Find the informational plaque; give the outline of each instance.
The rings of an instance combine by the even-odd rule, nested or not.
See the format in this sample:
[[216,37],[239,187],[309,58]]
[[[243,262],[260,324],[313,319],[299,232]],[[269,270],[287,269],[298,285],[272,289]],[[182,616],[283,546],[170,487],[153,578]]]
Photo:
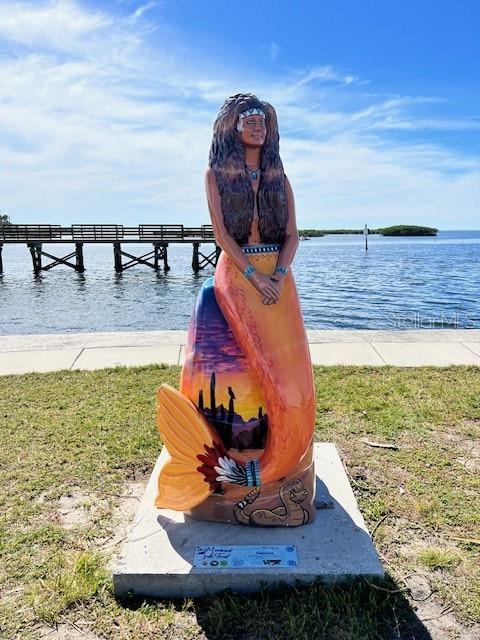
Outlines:
[[298,566],[298,557],[296,547],[292,545],[219,545],[211,546],[196,546],[193,567],[198,568],[236,569],[249,568],[263,569],[276,568],[290,568]]

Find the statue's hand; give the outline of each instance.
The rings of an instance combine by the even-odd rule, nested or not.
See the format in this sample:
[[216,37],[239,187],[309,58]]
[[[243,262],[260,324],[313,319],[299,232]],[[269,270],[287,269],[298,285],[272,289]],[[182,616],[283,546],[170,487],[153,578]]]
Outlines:
[[284,276],[278,276],[276,273],[275,276],[271,276],[270,279],[275,289],[277,294],[277,298],[264,296],[262,299],[263,304],[275,304],[279,300],[282,293],[285,279]]
[[277,302],[279,297],[279,294],[277,290],[277,284],[271,276],[254,273],[250,279],[252,284],[259,293],[264,304],[273,304]]
[[271,279],[273,283],[277,293],[279,299],[282,293],[285,280],[285,275],[276,274],[275,275],[271,277]]

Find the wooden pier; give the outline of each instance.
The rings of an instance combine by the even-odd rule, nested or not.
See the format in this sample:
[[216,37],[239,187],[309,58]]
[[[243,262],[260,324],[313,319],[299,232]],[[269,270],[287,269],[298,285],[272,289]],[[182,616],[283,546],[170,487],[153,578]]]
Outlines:
[[[114,267],[117,274],[138,264],[148,266],[158,271],[162,262],[165,274],[171,269],[168,263],[168,248],[170,244],[191,244],[193,249],[192,256],[192,268],[196,273],[209,265],[216,266],[221,249],[216,245],[212,225],[204,225],[197,227],[187,227],[183,225],[159,225],[149,224],[134,226],[127,226],[111,224],[76,224],[68,226],[41,224],[33,225],[8,224],[0,227],[0,274],[3,273],[2,250],[4,244],[25,244],[31,252],[33,271],[37,275],[42,271],[47,271],[58,265],[65,265],[81,273],[85,271],[83,248],[84,243],[93,244],[109,243],[113,245]],[[44,250],[44,244],[74,244],[75,250],[63,256],[57,256]],[[125,245],[140,243],[149,244],[154,248],[138,257],[125,249]],[[213,251],[210,246],[205,253],[200,249],[203,244],[214,244]],[[47,264],[42,262],[43,257],[52,260]]]

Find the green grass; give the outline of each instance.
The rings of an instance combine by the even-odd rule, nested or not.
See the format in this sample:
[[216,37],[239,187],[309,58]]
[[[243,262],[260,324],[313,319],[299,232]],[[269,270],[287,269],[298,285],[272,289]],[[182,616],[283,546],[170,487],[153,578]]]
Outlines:
[[101,555],[94,552],[81,552],[70,557],[66,554],[59,553],[57,557],[52,557],[48,575],[29,586],[27,598],[39,618],[48,622],[56,622],[61,614],[76,604],[90,600],[95,596],[100,597],[109,587],[109,575],[104,566],[104,560]]
[[[480,479],[465,463],[478,455],[480,428],[480,373],[477,367],[456,366],[446,368],[344,367],[316,367],[317,410],[317,439],[335,442],[343,458],[363,514],[373,535],[389,576],[384,584],[361,582],[330,587],[316,586],[266,592],[246,598],[227,593],[203,600],[117,602],[113,596],[107,556],[102,545],[115,534],[113,514],[127,483],[148,476],[161,446],[155,427],[155,393],[159,384],[166,381],[177,387],[180,369],[154,366],[89,372],[74,371],[1,377],[0,387],[0,637],[18,640],[37,638],[54,623],[71,625],[103,638],[242,639],[305,639],[360,640],[421,637],[418,606],[408,589],[412,575],[428,581],[441,608],[449,606],[463,628],[480,622],[480,559],[479,555]],[[58,511],[61,496],[82,495],[87,518],[74,527],[66,527]],[[362,439],[397,444],[398,450],[371,448]]]
[[419,558],[422,564],[429,569],[433,570],[440,569],[448,569],[457,565],[462,561],[459,555],[448,550],[433,548],[429,548],[420,553]]

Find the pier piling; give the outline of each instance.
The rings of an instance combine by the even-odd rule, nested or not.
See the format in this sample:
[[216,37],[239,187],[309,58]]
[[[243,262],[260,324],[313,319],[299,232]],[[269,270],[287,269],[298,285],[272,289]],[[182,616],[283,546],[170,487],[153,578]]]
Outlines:
[[41,249],[42,245],[40,244],[28,244],[29,249],[32,257],[33,270],[35,275],[39,275],[39,274],[42,269],[42,253]]
[[168,253],[167,249],[168,247],[168,243],[153,243],[154,249],[154,266],[155,270],[159,270],[159,261],[163,259],[164,271],[166,274],[170,269],[168,262]]
[[[67,266],[79,272],[84,272],[83,255],[83,243],[75,243],[75,251],[71,252],[64,256],[56,256],[43,250],[42,247],[42,243],[28,243],[32,259],[34,273],[37,275],[42,271],[47,271],[60,264]],[[42,264],[42,256],[49,258],[53,261],[47,264]],[[75,263],[69,261],[75,256]]]
[[221,252],[221,248],[217,245],[215,245],[215,249],[208,254],[203,254],[200,250],[200,242],[193,242],[192,268],[196,273],[202,269],[203,269],[209,264],[215,267],[217,263],[219,256]]
[[[142,264],[151,267],[157,271],[159,268],[159,261],[163,258],[164,266],[164,271],[166,272],[170,269],[167,258],[167,251],[168,243],[152,243],[153,250],[141,256],[136,256],[123,250],[122,250],[120,241],[116,241],[113,243],[114,249],[114,259],[115,271],[119,273],[137,264]],[[127,262],[122,262],[122,256],[129,258]],[[153,257],[153,263],[151,260]]]
[[77,243],[75,244],[76,250],[76,271],[82,273],[85,271],[83,259],[83,243]]
[[123,271],[122,261],[121,250],[121,246],[120,242],[115,242],[113,243],[114,255],[114,263],[115,273],[119,273]]
[[199,243],[194,241],[193,245],[192,266],[193,271],[196,273],[200,270],[199,251]]

